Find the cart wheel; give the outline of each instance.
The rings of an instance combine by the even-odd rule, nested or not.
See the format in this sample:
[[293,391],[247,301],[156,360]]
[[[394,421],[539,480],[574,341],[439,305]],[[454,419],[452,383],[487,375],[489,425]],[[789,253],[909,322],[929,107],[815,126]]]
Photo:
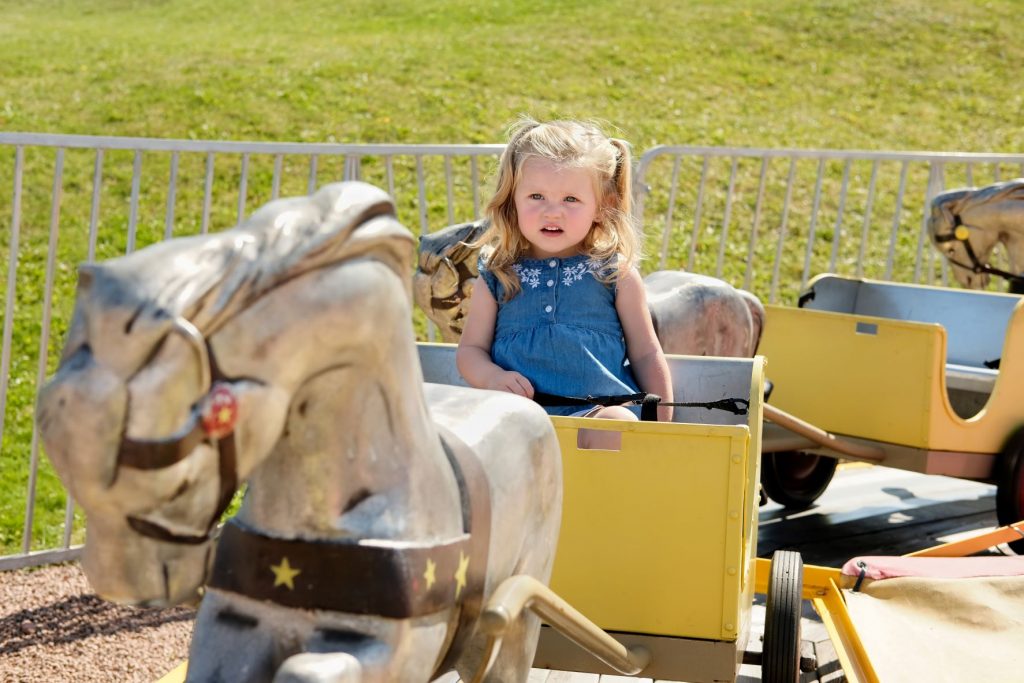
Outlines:
[[[996,468],[996,478],[997,488],[996,503],[997,519],[1000,525],[1006,525],[1018,522],[1024,519],[1024,428],[1021,428],[1011,435],[998,458]],[[1024,555],[1024,540],[1010,542],[1008,546],[1019,555]]]
[[798,680],[800,671],[801,613],[803,566],[801,555],[793,551],[776,551],[772,557],[768,584],[762,660],[762,682],[767,683],[793,683]]
[[761,481],[769,498],[790,509],[799,510],[807,509],[823,494],[834,476],[838,462],[835,458],[794,451],[762,454]]

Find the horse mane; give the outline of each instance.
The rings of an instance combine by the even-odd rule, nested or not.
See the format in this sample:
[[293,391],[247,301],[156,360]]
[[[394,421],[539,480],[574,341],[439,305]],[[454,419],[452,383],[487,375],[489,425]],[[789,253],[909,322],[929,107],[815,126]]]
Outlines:
[[239,311],[282,283],[308,272],[358,257],[370,257],[387,264],[405,283],[406,295],[411,299],[409,272],[414,253],[413,236],[397,221],[393,202],[385,192],[364,182],[350,181],[326,185],[310,196],[275,200],[262,207],[233,229],[214,234],[171,240],[102,264],[88,264],[80,267],[79,296],[90,300],[88,317],[99,308],[108,313],[113,308],[129,315],[129,327],[142,323],[166,324],[168,320],[182,315],[208,335]]
[[1007,201],[1024,201],[1024,178],[1015,179],[978,188],[965,188],[947,191],[936,196],[932,201],[932,215],[927,224],[933,237],[941,226],[952,229],[954,223],[954,216],[960,215],[972,208],[982,205]]

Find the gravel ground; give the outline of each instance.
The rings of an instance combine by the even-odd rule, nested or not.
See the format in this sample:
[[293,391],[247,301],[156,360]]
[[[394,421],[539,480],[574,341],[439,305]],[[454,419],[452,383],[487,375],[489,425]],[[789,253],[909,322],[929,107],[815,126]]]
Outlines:
[[92,592],[78,564],[64,564],[32,570],[0,571],[0,683],[125,682],[154,682],[186,658],[195,612],[188,608],[147,609],[122,606],[102,600]]

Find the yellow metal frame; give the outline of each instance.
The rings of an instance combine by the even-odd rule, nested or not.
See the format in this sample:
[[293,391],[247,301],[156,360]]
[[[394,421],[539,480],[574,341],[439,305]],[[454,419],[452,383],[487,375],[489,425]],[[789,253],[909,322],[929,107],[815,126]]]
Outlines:
[[[554,591],[605,630],[736,642],[749,622],[756,544],[763,359],[756,358],[752,367],[749,421],[747,425],[711,425],[632,422],[552,417],[562,450],[564,481],[563,519],[551,586]],[[585,428],[621,432],[622,443],[619,451],[582,450],[577,447],[578,430]]]
[[1019,407],[1024,403],[1024,383],[1014,380],[1024,376],[1024,299],[1015,308],[1006,331],[999,375],[985,409],[970,419],[961,418],[954,412],[945,389],[946,330],[938,324],[894,320],[885,318],[767,305],[765,332],[758,350],[767,357],[769,377],[773,382],[772,404],[829,432],[922,449],[992,454],[1000,451],[1009,435],[1024,423]]
[[[802,598],[810,601],[821,619],[835,649],[846,680],[852,683],[879,683],[879,679],[847,609],[841,586],[841,570],[837,568],[804,565]],[[907,554],[906,557],[964,557],[1002,543],[1019,540],[1024,533],[1024,522],[1019,522],[957,541],[943,544]],[[770,573],[770,560],[758,558],[756,562],[756,592],[765,594]],[[894,639],[900,634],[893,634]]]

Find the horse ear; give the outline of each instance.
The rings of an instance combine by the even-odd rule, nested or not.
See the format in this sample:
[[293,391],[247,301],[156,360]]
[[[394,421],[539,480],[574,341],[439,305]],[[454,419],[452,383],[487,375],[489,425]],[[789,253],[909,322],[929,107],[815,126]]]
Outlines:
[[416,243],[412,233],[398,221],[393,200],[386,192],[372,185],[357,181],[347,181],[324,186],[311,199],[322,207],[324,217],[325,229],[322,243],[308,255],[313,261],[323,265],[363,255],[372,255],[387,262],[405,278],[408,274],[408,270],[415,262]]
[[79,264],[78,271],[78,291],[88,291],[92,286],[95,279],[95,268],[94,264],[88,263]]
[[936,196],[931,203],[932,210],[927,222],[928,233],[933,237],[939,234],[941,228],[952,230],[955,223],[956,214],[960,213],[966,196],[970,196],[968,191],[956,191],[941,194]]

